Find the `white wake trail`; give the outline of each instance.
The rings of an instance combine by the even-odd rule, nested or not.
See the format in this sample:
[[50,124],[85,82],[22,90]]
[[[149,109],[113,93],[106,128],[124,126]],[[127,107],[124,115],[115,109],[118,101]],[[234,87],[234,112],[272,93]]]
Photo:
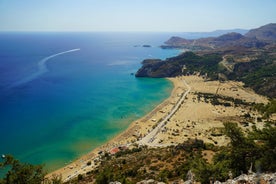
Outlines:
[[11,85],[10,88],[16,87],[26,83],[30,82],[38,77],[43,74],[47,72],[48,72],[47,64],[47,60],[48,61],[53,58],[61,55],[73,52],[79,51],[81,49],[79,48],[75,49],[74,49],[62,52],[55,54],[49,56],[44,58],[38,62],[38,71],[24,78],[23,78],[16,82]]

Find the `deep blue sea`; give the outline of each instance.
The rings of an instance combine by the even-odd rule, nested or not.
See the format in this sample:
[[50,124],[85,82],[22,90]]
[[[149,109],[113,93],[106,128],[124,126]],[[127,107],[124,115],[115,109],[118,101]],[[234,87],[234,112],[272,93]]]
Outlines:
[[[99,146],[127,128],[131,122],[143,116],[170,95],[173,86],[167,79],[136,78],[130,73],[135,73],[141,65],[142,60],[148,58],[164,58],[177,55],[179,50],[163,50],[158,47],[172,35],[168,33],[32,33],[0,33],[0,154],[11,154],[22,161],[34,164],[45,164],[49,171],[56,169]],[[152,47],[147,48],[140,45],[148,44]]]

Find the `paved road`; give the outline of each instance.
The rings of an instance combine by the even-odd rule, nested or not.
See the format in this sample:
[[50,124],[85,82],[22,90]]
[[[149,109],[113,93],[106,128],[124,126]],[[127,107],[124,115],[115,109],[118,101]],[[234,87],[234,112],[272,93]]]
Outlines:
[[139,144],[144,145],[152,145],[152,143],[155,139],[156,136],[167,123],[168,121],[175,113],[179,108],[182,103],[185,99],[185,98],[189,92],[190,92],[191,88],[186,82],[183,78],[183,83],[187,86],[188,90],[183,94],[182,95],[178,102],[175,105],[168,115],[163,118],[163,119],[155,128],[139,141],[138,142]]

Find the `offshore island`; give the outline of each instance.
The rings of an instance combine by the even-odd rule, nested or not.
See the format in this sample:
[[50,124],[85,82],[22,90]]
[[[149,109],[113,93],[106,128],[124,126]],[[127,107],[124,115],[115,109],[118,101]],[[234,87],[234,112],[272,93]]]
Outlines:
[[187,183],[222,183],[274,183],[276,179],[276,154],[275,150],[276,144],[276,82],[276,24],[272,23],[249,31],[244,35],[232,32],[220,36],[196,39],[187,39],[179,37],[172,37],[161,46],[164,49],[181,49],[185,51],[181,54],[165,60],[155,59],[147,59],[142,62],[142,66],[134,76],[139,77],[165,78],[175,84],[170,97],[163,102],[145,116],[131,123],[127,130],[118,135],[108,142],[62,168],[47,175],[46,178],[57,183]]

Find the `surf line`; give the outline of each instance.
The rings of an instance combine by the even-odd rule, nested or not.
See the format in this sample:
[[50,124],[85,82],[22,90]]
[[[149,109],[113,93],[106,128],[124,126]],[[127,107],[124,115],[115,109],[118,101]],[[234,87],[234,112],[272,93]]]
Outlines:
[[61,55],[73,52],[79,51],[81,49],[79,48],[75,49],[73,49],[57,53],[44,58],[38,62],[38,71],[26,77],[21,79],[10,86],[11,88],[19,86],[23,84],[25,84],[32,81],[43,74],[49,71],[47,67],[47,61],[48,61],[53,58]]

